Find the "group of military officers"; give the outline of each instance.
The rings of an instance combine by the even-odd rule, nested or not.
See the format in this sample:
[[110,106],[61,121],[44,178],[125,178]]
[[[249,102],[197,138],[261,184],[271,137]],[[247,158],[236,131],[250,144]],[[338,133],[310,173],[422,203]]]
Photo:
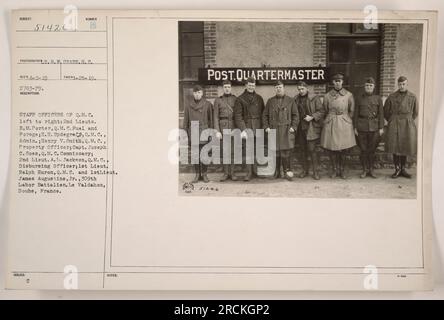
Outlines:
[[[241,138],[246,138],[246,129],[264,129],[267,134],[272,129],[276,129],[276,166],[274,177],[292,180],[294,175],[291,168],[291,152],[297,142],[300,148],[298,154],[302,169],[298,177],[303,178],[309,174],[310,160],[314,179],[319,180],[319,156],[316,148],[318,144],[329,153],[331,164],[330,178],[339,177],[343,179],[347,178],[345,170],[345,157],[349,149],[357,145],[361,148],[360,159],[362,166],[361,178],[369,177],[376,178],[374,167],[375,151],[384,132],[384,119],[388,122],[385,131],[385,147],[387,152],[392,154],[395,168],[392,178],[404,177],[412,178],[406,170],[406,157],[416,155],[417,135],[415,120],[418,114],[417,96],[407,90],[408,80],[403,76],[398,78],[398,90],[388,96],[384,104],[380,96],[375,94],[375,80],[370,77],[365,79],[364,92],[355,97],[351,92],[343,88],[344,75],[339,73],[332,76],[333,88],[322,97],[310,92],[306,83],[302,81],[297,83],[298,94],[293,98],[286,94],[284,82],[278,80],[275,84],[275,95],[265,103],[263,98],[255,92],[256,82],[255,78],[248,78],[245,82],[245,91],[237,97],[231,93],[232,85],[230,81],[223,81],[223,94],[214,100],[214,106],[203,97],[203,88],[197,84],[193,89],[193,97],[185,107],[184,114],[184,129],[189,131],[192,121],[197,121],[201,131],[207,128],[214,128],[217,132],[217,138],[222,139],[223,129],[241,129]],[[193,182],[203,181],[208,183],[207,166],[201,162],[194,165],[195,175]],[[237,180],[234,171],[234,163],[223,165],[224,173],[220,181]],[[243,181],[249,181],[257,172],[257,165],[247,163],[247,171]]]

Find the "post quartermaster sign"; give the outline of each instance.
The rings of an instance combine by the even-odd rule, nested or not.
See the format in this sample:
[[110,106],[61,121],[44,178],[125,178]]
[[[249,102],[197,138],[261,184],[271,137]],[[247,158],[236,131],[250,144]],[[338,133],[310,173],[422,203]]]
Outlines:
[[243,84],[246,79],[250,77],[255,78],[258,84],[272,84],[279,80],[284,81],[289,84],[295,84],[299,81],[304,81],[310,84],[325,84],[328,80],[328,68],[324,67],[277,67],[275,68],[267,67],[261,68],[200,68],[198,77],[200,82],[207,85],[216,85],[225,80],[229,80],[235,84]]

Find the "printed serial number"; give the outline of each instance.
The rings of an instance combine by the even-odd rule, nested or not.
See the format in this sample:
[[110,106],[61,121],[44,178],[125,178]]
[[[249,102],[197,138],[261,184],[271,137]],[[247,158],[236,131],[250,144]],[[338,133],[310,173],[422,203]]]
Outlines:
[[34,30],[35,31],[55,31],[53,32],[61,31],[65,31],[65,27],[64,25],[56,24],[36,24]]
[[269,315],[269,305],[220,305],[218,306],[219,310],[218,314],[221,315]]

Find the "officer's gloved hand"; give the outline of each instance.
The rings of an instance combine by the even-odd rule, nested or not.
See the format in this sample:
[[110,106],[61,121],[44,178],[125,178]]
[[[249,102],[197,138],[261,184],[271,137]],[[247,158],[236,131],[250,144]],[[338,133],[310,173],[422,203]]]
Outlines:
[[379,135],[382,136],[384,132],[384,129],[380,128],[382,129],[379,129]]
[[304,119],[305,121],[309,122],[313,120],[314,118],[312,116],[308,115],[306,115]]
[[216,133],[216,138],[218,139],[222,139],[222,134],[219,132]]
[[354,132],[357,137],[358,135],[358,131],[355,127]]
[[247,139],[247,135],[246,131],[242,131],[241,136],[242,139]]
[[294,133],[295,131],[292,126],[291,128],[290,126],[289,131],[290,133]]
[[267,133],[269,133],[271,129],[268,127],[265,129],[266,134]]

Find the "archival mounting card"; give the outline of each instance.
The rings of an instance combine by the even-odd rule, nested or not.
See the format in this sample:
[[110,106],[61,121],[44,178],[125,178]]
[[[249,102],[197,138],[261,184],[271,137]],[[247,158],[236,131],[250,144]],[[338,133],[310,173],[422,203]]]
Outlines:
[[7,287],[14,289],[223,290],[430,290],[433,286],[431,266],[432,213],[431,198],[431,167],[433,124],[432,93],[437,12],[401,11],[197,11],[81,10],[69,6],[63,10],[16,10],[11,13],[12,138],[9,180],[9,241]]

